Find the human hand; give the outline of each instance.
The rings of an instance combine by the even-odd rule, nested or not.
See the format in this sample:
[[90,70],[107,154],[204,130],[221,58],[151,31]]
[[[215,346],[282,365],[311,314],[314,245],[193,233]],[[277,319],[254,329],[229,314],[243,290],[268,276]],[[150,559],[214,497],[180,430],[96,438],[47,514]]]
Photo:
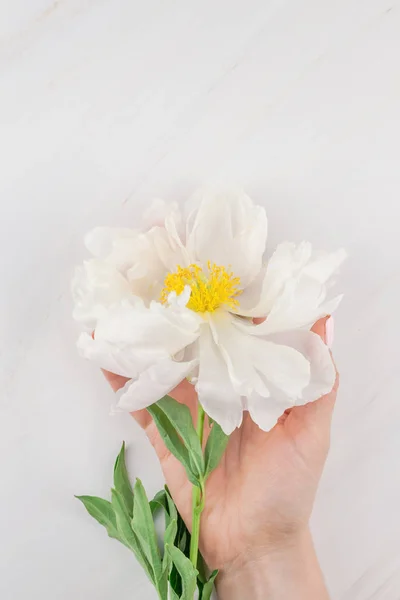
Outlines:
[[[311,580],[318,569],[308,531],[308,523],[318,485],[329,448],[331,418],[338,385],[338,378],[334,389],[325,397],[303,406],[297,406],[285,412],[271,431],[263,432],[245,412],[242,426],[231,435],[227,449],[220,464],[207,481],[205,510],[202,515],[200,549],[209,567],[221,569],[219,592],[224,598],[264,598],[267,584],[271,590],[271,598],[281,598],[275,592],[276,582],[262,581],[260,590],[254,589],[245,596],[239,590],[244,578],[248,589],[248,581],[257,569],[272,569],[282,571],[282,560],[292,573],[299,561],[305,561],[303,571],[311,570]],[[192,488],[183,467],[164,445],[148,412],[144,410],[132,414],[146,432],[159,457],[165,478],[178,509],[190,529],[191,523],[191,508]],[[197,413],[196,407],[197,399],[193,386],[185,380],[170,395],[190,408],[193,416]],[[303,598],[328,598],[321,579],[317,573],[314,597],[306,587]],[[106,372],[106,376],[115,392],[128,381],[123,377]],[[326,319],[321,319],[312,330],[326,340]],[[296,600],[302,598],[300,588],[296,583]],[[288,600],[293,597],[287,592],[281,596]]]

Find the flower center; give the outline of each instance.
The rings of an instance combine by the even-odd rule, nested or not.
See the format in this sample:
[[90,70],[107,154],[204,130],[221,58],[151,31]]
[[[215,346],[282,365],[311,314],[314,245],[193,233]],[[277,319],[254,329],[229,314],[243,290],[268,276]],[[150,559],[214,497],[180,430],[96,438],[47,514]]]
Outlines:
[[231,308],[236,308],[239,304],[237,298],[243,291],[239,289],[240,281],[240,277],[234,277],[233,273],[222,266],[218,266],[209,262],[205,271],[198,264],[192,264],[185,268],[178,266],[175,272],[167,274],[164,281],[164,287],[161,294],[161,302],[166,303],[170,293],[175,291],[178,296],[183,292],[186,286],[189,286],[191,290],[191,295],[187,305],[188,308],[196,312],[213,312],[221,306],[225,306]]

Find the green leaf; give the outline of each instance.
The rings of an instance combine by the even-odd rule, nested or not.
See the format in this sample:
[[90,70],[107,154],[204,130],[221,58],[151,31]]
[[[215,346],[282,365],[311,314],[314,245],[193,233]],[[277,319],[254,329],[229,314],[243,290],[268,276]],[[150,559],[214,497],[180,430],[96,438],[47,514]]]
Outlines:
[[[174,518],[168,526],[165,531],[164,536],[164,546],[173,545],[176,537],[177,531],[177,522]],[[165,552],[166,556],[169,553]]]
[[186,550],[187,544],[187,535],[186,531],[181,532],[183,533],[178,532],[178,542],[177,547],[182,550],[181,551],[185,553],[185,555],[187,554]]
[[151,511],[148,499],[142,483],[138,478],[134,489],[135,503],[134,501],[133,518],[131,523],[132,528],[138,539],[148,561],[152,565],[156,581],[161,578],[162,572],[161,556],[158,546],[157,536]]
[[177,543],[174,544],[180,548],[185,555],[189,555],[190,545],[191,539],[191,535],[179,513],[178,514],[178,526]]
[[[185,536],[184,528],[185,526],[181,517],[178,512],[178,529],[174,545],[182,551],[185,555],[189,556],[190,548],[190,540],[188,545],[186,545],[186,539],[183,540],[184,543],[182,543],[182,536]],[[179,598],[182,591],[182,578],[175,565],[173,564],[170,574],[169,580],[171,586],[178,596]]]
[[173,588],[171,587],[170,586],[169,593],[169,600],[180,600],[180,596],[176,594]]
[[[152,501],[149,503],[153,518],[158,510],[162,509],[164,513],[165,519],[164,547],[168,544],[174,544],[177,534],[178,525],[177,524],[178,514],[174,503],[170,495],[167,487],[165,485],[165,488],[156,494]],[[164,553],[162,563],[162,574],[158,581],[158,589],[161,597],[168,597],[168,581],[170,576],[172,565],[172,560],[169,554],[165,550]]]
[[83,503],[88,513],[102,525],[105,527],[110,537],[122,541],[117,528],[116,516],[112,504],[108,501],[99,497],[83,495],[84,496],[74,496]]
[[[173,505],[177,516],[177,531],[174,544],[185,556],[189,556],[191,536],[180,514],[176,510],[175,504]],[[174,591],[175,595],[174,597],[180,598],[182,591],[182,578],[174,563],[170,571],[169,580],[170,588]],[[198,568],[203,560],[199,552],[199,557]],[[173,504],[173,500],[169,494],[168,487],[166,489],[167,494]],[[202,581],[204,585],[206,581],[206,577]],[[200,571],[198,576],[200,578]]]
[[167,486],[165,486],[168,508],[170,518],[175,520],[178,521],[178,512],[176,506],[174,502]]
[[156,579],[154,569],[152,564],[148,559],[140,541],[132,528],[130,517],[126,510],[125,502],[121,494],[116,490],[112,488],[112,505],[115,512],[118,532],[120,537],[125,545],[130,548],[145,571],[152,583],[156,586]]
[[199,474],[193,471],[191,461],[189,456],[189,452],[182,442],[171,423],[162,411],[155,404],[147,409],[151,415],[166,446],[185,468],[188,478],[193,485],[199,486]]
[[163,509],[166,517],[168,517],[166,524],[167,527],[170,519],[178,519],[178,513],[174,502],[171,496],[167,486],[163,490],[159,491],[150,502],[150,508],[154,517],[158,510]]
[[[168,526],[165,531],[164,536],[164,548],[174,545],[175,540],[177,532],[177,522],[174,518]],[[169,575],[172,564],[170,554],[165,550],[163,560],[163,570],[167,569]]]
[[173,546],[167,546],[166,550],[171,556],[172,560],[180,575],[182,580],[182,592],[179,600],[193,600],[194,595],[197,585],[197,578],[198,572],[193,566],[190,560],[177,548]]
[[[190,550],[190,543],[191,537],[189,532],[180,514],[176,510],[175,504],[174,507],[177,520],[177,532],[175,540],[174,545],[182,551],[185,556],[189,556]],[[179,597],[182,592],[182,579],[175,565],[174,564],[170,573],[169,581],[172,588]],[[169,497],[171,502],[173,502],[171,497],[168,492]]]
[[202,556],[200,552],[199,551],[198,556],[197,565],[196,565],[198,572],[198,584],[200,581],[202,585],[206,584],[207,580],[207,567],[203,557]]
[[166,396],[154,404],[146,408],[151,415],[164,442],[167,447],[171,452],[184,466],[189,479],[193,484],[199,487],[204,474],[204,458],[198,437],[188,407],[176,401],[168,396]]
[[[170,577],[171,571],[173,565],[172,560],[170,553],[165,550],[164,553],[162,567],[162,575],[159,581],[160,588],[163,590],[168,590],[168,581]],[[173,520],[171,520],[169,525],[166,529],[164,535],[164,548],[166,548],[170,545],[173,545],[176,537],[177,531],[177,522],[174,518]]]
[[167,513],[168,502],[167,499],[167,493],[165,489],[159,491],[149,503],[150,507],[153,517],[158,511],[158,510],[162,509]]
[[179,598],[182,592],[182,579],[175,565],[173,565],[170,573],[169,580],[170,586],[174,591],[177,595],[178,599]]
[[218,466],[225,451],[230,437],[226,435],[218,424],[214,422],[206,444],[205,453],[205,480],[209,476],[214,469]]
[[[186,548],[186,527],[176,508],[167,486],[157,493],[153,499],[149,504],[152,511],[153,517],[160,508],[164,511],[165,521],[164,548],[166,544],[175,545],[180,548],[180,540],[183,531],[185,545],[181,547],[182,551],[187,550],[189,553],[190,543],[190,537],[189,542]],[[179,595],[182,589],[181,582],[181,578],[174,564],[171,570],[171,559],[169,554],[164,550],[163,563],[163,578],[165,575],[167,580],[169,579],[172,589]]]
[[125,442],[123,442],[121,450],[116,460],[114,468],[114,487],[121,495],[125,504],[128,513],[131,517],[133,514],[133,508],[134,498],[132,488],[130,483],[125,460]]
[[210,600],[214,587],[215,580],[218,574],[218,570],[215,570],[211,575],[207,583],[204,585],[202,593],[201,600]]

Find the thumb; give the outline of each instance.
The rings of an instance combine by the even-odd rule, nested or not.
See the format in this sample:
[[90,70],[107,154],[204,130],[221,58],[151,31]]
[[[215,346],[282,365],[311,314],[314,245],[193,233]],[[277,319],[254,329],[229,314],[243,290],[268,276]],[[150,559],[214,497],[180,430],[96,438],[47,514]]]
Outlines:
[[[325,419],[330,424],[339,385],[339,375],[334,362],[334,364],[336,371],[336,379],[332,390],[327,394],[321,398],[309,404],[309,416],[319,419]],[[321,319],[315,323],[311,330],[312,331],[321,337],[321,338],[330,349],[332,348],[334,336],[334,321],[332,316],[328,316]]]

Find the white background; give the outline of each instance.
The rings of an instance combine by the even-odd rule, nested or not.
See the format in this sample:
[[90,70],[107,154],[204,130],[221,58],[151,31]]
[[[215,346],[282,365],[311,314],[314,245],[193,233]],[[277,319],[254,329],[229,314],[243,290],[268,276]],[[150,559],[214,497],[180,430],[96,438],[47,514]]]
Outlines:
[[313,516],[315,541],[333,600],[400,600],[400,399],[399,395],[400,185],[400,2],[396,0],[62,0],[0,0],[0,175],[1,323],[0,486],[0,597],[5,600],[152,600],[155,594],[131,555],[90,519],[73,495],[83,493],[105,495],[109,492],[114,458],[123,438],[128,442],[131,476],[140,475],[151,493],[163,484],[156,459],[139,429],[128,416],[109,417],[111,394],[97,369],[78,358],[74,345],[78,330],[71,318],[69,284],[74,265],[84,258],[83,234],[96,224],[135,225],[144,205],[155,196],[182,201],[199,185],[219,180],[241,185],[269,210],[271,250],[278,241],[307,239],[325,250],[347,247],[350,257],[337,286],[347,294],[337,316],[335,353],[343,378],[334,422],[333,445]]

